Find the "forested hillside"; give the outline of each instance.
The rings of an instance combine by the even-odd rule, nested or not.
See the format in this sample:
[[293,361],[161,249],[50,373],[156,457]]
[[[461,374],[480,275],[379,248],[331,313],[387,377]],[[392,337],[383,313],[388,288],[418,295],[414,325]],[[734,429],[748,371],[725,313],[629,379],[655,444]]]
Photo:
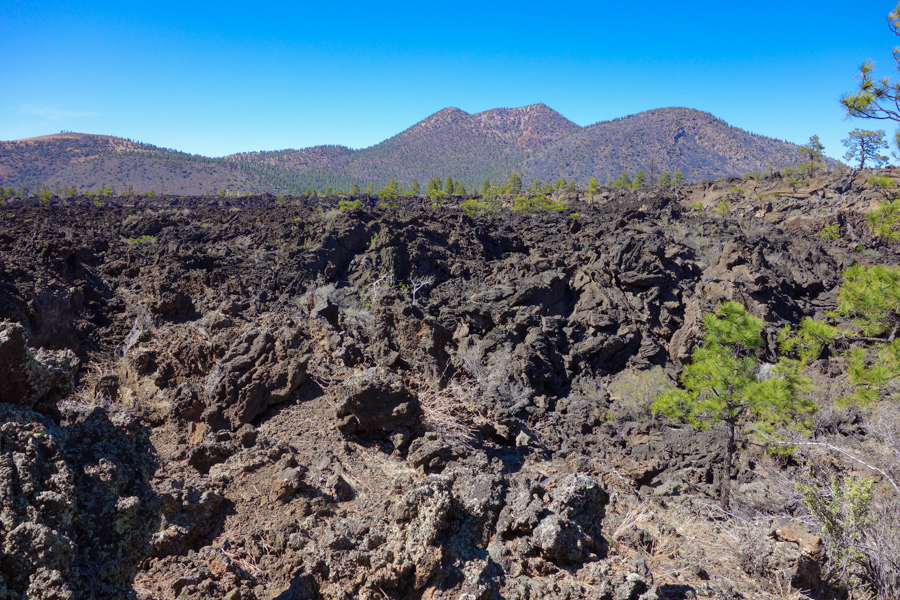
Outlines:
[[23,185],[32,189],[37,185],[73,187],[80,192],[109,187],[119,193],[130,185],[135,191],[177,194],[212,194],[222,191],[265,191],[284,187],[282,174],[263,164],[236,164],[231,161],[194,155],[111,136],[63,133],[24,140],[0,142],[0,185],[20,189]]
[[[83,191],[102,188],[176,194],[195,194],[281,192],[289,193],[350,191],[355,186],[376,192],[395,177],[405,191],[416,180],[421,186],[434,177],[453,177],[471,190],[480,188],[484,180],[502,181],[515,171],[527,185],[538,179],[546,184],[560,179],[585,184],[592,178],[606,183],[623,171],[633,175],[641,169],[650,183],[663,174],[681,172],[687,181],[777,171],[803,161],[798,145],[750,133],[728,124],[710,114],[686,108],[668,108],[649,111],[581,128],[544,104],[537,104],[519,108],[490,110],[472,115],[456,108],[445,108],[379,144],[359,150],[337,145],[324,145],[304,149],[240,153],[220,158],[209,158],[108,136],[67,133],[0,143],[0,186],[14,188],[58,185]],[[838,168],[839,162],[826,160],[828,169]]]
[[[686,108],[664,108],[597,123],[558,140],[526,159],[518,168],[529,176],[545,180],[561,178],[582,182],[594,177],[601,182],[613,179],[623,170],[632,175],[640,169],[650,178],[665,172],[673,174],[679,171],[690,181],[742,175],[753,171],[770,172],[800,163],[803,159],[798,145],[754,134],[732,126],[708,113]],[[829,168],[835,168],[840,164],[830,160],[825,162]]]

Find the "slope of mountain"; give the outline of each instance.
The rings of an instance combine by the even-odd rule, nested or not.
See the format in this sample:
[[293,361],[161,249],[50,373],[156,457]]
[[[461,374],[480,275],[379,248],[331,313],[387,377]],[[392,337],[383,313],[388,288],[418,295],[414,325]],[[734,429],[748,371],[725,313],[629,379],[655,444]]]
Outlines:
[[294,182],[297,187],[322,187],[326,184],[345,188],[354,182],[384,184],[393,176],[405,184],[417,178],[422,184],[431,177],[451,175],[470,186],[479,184],[486,178],[505,176],[526,157],[561,137],[579,130],[578,126],[542,103],[514,109],[495,109],[471,115],[457,108],[446,108],[379,144],[360,150],[353,150],[339,146],[321,146],[300,150],[237,154],[225,158],[244,164],[264,164],[296,175]]
[[38,184],[52,185],[57,181],[66,186],[73,185],[80,190],[91,190],[109,185],[119,192],[130,184],[136,191],[154,191],[178,194],[208,194],[224,189],[234,191],[264,191],[278,187],[281,182],[278,173],[268,172],[263,168],[250,165],[243,167],[232,162],[179,152],[112,136],[74,133],[62,133],[21,140],[0,142],[0,185],[18,188],[22,185],[33,187]]
[[480,184],[483,179],[503,175],[533,152],[541,150],[558,138],[579,130],[578,126],[542,103],[515,109],[495,109],[471,115],[455,108],[444,109],[401,133],[377,145],[362,151],[354,162],[354,175],[365,178],[380,174],[389,176],[395,174],[404,181],[417,177],[420,181],[435,176],[445,176],[449,174],[471,185]]
[[240,153],[227,156],[222,160],[243,169],[260,170],[278,178],[285,190],[302,191],[307,188],[323,190],[329,187],[348,189],[352,179],[347,174],[347,169],[357,151],[343,146],[322,145],[298,150],[265,151]]
[[[724,176],[741,176],[754,170],[765,171],[778,170],[802,162],[799,146],[748,132],[732,126],[708,113],[686,108],[664,108],[644,112],[618,119],[597,123],[558,140],[528,158],[518,166],[521,172],[546,181],[562,177],[584,182],[595,176],[599,182],[609,181],[623,170],[632,175],[641,168],[649,178],[651,172],[658,177],[664,170],[672,174],[680,170],[689,180],[712,179]],[[840,163],[828,160],[828,168],[836,168]]]
[[[592,176],[604,183],[624,170],[632,174],[642,168],[649,177],[680,170],[689,181],[781,169],[801,162],[800,146],[751,133],[732,126],[710,114],[686,108],[657,109],[581,128],[544,104],[509,109],[494,109],[475,114],[448,107],[379,144],[358,151],[342,146],[319,146],[298,150],[240,153],[216,159],[192,155],[110,136],[65,133],[0,143],[0,183],[3,187],[42,184],[74,185],[81,190],[110,185],[119,190],[130,184],[138,191],[153,189],[178,194],[210,194],[224,188],[231,191],[272,191],[301,192],[307,189],[349,189],[352,183],[373,183],[378,189],[394,176],[405,186],[417,178],[422,185],[430,178],[452,176],[470,187],[479,186],[484,179],[503,180],[515,170],[527,183],[536,178],[548,182],[563,178],[585,184]],[[837,168],[840,163],[828,160],[829,168]]]

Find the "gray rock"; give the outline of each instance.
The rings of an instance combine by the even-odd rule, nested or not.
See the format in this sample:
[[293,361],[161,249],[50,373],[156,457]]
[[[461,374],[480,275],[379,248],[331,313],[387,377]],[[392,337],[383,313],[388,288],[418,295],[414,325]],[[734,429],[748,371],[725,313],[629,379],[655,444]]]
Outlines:
[[824,545],[820,538],[802,530],[796,523],[786,521],[774,524],[768,527],[757,527],[752,530],[739,549],[740,566],[748,574],[773,589],[783,589],[787,584],[796,589],[813,591],[822,588],[821,568],[825,560]]
[[282,329],[277,337],[267,330],[254,329],[245,333],[233,342],[227,353],[216,365],[207,378],[204,387],[204,392],[208,400],[204,418],[212,425],[218,427],[230,426],[233,431],[252,421],[270,407],[286,401],[305,380],[308,359],[300,350],[300,341]]
[[556,562],[583,562],[589,555],[589,550],[586,544],[586,535],[578,524],[557,514],[553,514],[543,519],[533,532],[532,539],[545,557]]
[[410,446],[407,458],[413,467],[421,469],[426,472],[441,471],[454,456],[454,448],[450,443],[435,432],[428,432],[424,436],[414,439]]
[[41,349],[33,350],[28,348],[25,330],[19,323],[2,322],[0,326],[0,402],[34,407],[40,403],[48,407],[74,389],[74,379],[80,363],[72,350],[52,351]]

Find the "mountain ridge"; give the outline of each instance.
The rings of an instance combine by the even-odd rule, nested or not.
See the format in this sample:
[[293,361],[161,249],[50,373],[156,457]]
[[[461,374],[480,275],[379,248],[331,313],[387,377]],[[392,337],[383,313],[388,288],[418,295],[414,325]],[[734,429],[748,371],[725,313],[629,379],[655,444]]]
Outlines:
[[[474,188],[487,178],[497,182],[515,171],[526,181],[537,179],[547,182],[562,178],[584,184],[592,177],[606,183],[623,170],[633,174],[640,168],[652,179],[665,171],[681,171],[690,181],[781,169],[801,162],[800,146],[733,126],[709,113],[685,107],[667,107],[645,111],[581,127],[542,102],[515,108],[495,108],[471,114],[454,106],[442,109],[379,143],[359,150],[340,145],[319,145],[305,148],[237,153],[217,158],[189,154],[113,136],[68,132],[0,142],[0,186],[51,184],[57,179],[82,189],[108,184],[120,189],[130,184],[136,189],[165,188],[169,193],[196,194],[220,190],[301,192],[307,189],[348,189],[353,184],[382,186],[393,176],[406,186],[415,178],[423,185],[429,178],[451,176]],[[828,158],[829,169],[841,164]]]

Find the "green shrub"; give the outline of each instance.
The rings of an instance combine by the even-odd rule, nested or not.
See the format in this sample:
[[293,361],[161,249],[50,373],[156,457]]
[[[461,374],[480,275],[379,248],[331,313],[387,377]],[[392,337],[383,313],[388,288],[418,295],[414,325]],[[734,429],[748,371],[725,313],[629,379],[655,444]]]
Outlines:
[[157,237],[148,235],[144,235],[138,238],[128,238],[125,240],[127,244],[132,245],[155,244],[157,243]]
[[714,213],[720,215],[724,216],[730,213],[730,208],[727,200],[723,199],[717,206],[714,210]]
[[649,370],[643,371],[626,371],[617,376],[608,386],[611,401],[608,414],[612,417],[629,419],[635,421],[649,420],[652,416],[651,406],[662,393],[674,388],[674,384],[661,367],[656,366]]
[[840,238],[839,229],[839,225],[835,224],[836,225],[827,226],[823,228],[819,234],[819,238],[826,240],[836,240]]
[[816,482],[808,484],[798,483],[797,486],[809,510],[821,525],[821,536],[826,545],[829,569],[826,578],[844,580],[850,585],[856,587],[862,582],[856,582],[850,574],[850,566],[858,566],[864,571],[870,566],[861,548],[874,522],[871,513],[874,479],[866,477],[856,482],[847,476],[839,480],[836,476],[831,476],[829,487],[821,486]]
[[897,186],[895,180],[887,176],[874,176],[867,179],[867,183],[873,186],[877,190],[890,199],[894,199],[895,193],[891,191]]
[[867,219],[874,234],[888,242],[892,242],[900,240],[900,198],[895,200],[882,203],[880,207],[867,215]]
[[462,202],[460,206],[467,214],[475,216],[478,215],[484,215],[493,214],[495,207],[495,202],[482,199],[475,199],[473,198]]
[[669,390],[659,395],[650,409],[671,418],[684,420],[698,428],[705,428],[718,423],[724,424],[728,438],[721,457],[722,475],[719,480],[721,508],[728,509],[729,503],[732,467],[738,433],[751,426],[762,432],[773,433],[776,427],[805,431],[809,426],[807,417],[817,409],[815,403],[799,394],[810,382],[800,376],[794,362],[779,361],[774,370],[776,377],[758,379],[759,363],[755,353],[766,346],[762,333],[765,327],[762,320],[750,314],[744,306],[736,302],[729,301],[721,303],[714,313],[707,313],[703,319],[704,342],[694,350],[691,363],[685,366],[678,379],[683,389]]
[[513,201],[513,211],[529,214],[537,210],[548,210],[565,211],[569,209],[569,205],[562,201],[554,201],[542,195],[529,197],[523,196],[516,196]]
[[352,201],[348,200],[339,200],[338,207],[340,211],[346,211],[353,210],[361,208],[362,204],[361,200],[357,199]]

